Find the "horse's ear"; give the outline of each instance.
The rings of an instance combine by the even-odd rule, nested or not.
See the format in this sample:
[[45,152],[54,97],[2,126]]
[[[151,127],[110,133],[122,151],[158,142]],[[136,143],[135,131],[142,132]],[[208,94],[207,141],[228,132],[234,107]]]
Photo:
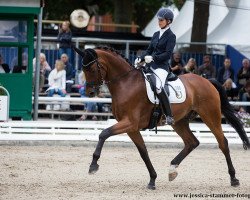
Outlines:
[[82,57],[84,57],[85,54],[84,51],[82,51],[78,48],[73,45],[70,47]]

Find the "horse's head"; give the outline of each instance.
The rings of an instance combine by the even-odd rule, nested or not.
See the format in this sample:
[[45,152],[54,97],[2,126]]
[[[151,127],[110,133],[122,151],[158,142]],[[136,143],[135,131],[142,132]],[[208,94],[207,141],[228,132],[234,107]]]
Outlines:
[[99,88],[100,86],[103,82],[103,76],[101,70],[101,68],[96,51],[93,49],[86,49],[82,51],[79,49],[75,47],[74,46],[74,50],[82,57],[82,69],[84,72],[86,79],[86,95],[90,97],[93,97],[99,93]]

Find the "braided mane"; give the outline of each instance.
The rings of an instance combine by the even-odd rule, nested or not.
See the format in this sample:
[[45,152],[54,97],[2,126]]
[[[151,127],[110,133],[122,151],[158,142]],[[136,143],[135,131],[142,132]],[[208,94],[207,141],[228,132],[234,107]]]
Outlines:
[[105,46],[99,46],[95,48],[98,49],[111,52],[113,54],[119,55],[120,56],[131,66],[132,66],[131,62],[120,52],[117,50],[111,47]]

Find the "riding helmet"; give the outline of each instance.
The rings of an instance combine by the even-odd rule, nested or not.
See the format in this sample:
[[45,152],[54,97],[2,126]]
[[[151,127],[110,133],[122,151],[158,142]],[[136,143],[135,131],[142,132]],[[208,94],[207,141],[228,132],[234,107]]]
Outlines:
[[157,13],[157,18],[159,19],[163,19],[170,20],[172,23],[174,16],[174,15],[172,11],[170,9],[166,8],[160,8],[158,12]]

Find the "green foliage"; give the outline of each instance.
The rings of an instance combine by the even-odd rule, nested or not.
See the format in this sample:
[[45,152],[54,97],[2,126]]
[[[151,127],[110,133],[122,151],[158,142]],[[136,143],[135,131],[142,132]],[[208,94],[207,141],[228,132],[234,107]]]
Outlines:
[[178,9],[180,10],[186,1],[187,0],[173,0],[173,2]]
[[140,26],[140,30],[139,31],[144,29],[147,24],[154,16],[158,10],[163,4],[166,1],[158,0],[153,0],[155,1],[149,0],[135,0],[134,3],[134,9],[133,18],[136,24],[137,24]]
[[239,111],[236,115],[241,121],[243,123],[244,127],[249,128],[250,126],[250,114],[244,111]]
[[[115,7],[119,4],[118,0],[98,0],[100,1],[94,0],[59,0],[55,1],[47,0],[45,4],[44,13],[44,19],[57,20],[69,20],[70,15],[73,10],[78,9],[84,9],[88,11],[89,6],[98,5],[98,15],[103,15],[109,13],[114,17],[115,10],[119,8]],[[121,14],[122,15],[126,14],[128,16],[132,16],[133,21],[140,26],[140,30],[142,30],[153,17],[158,10],[162,5],[166,5],[170,3],[170,2],[174,2],[177,6],[179,8],[184,4],[186,0],[153,0],[155,1],[149,0],[136,0],[132,1],[128,1],[125,3],[131,4],[132,9],[128,9],[124,8]],[[117,12],[116,17],[117,19]],[[113,20],[116,21],[118,20]]]
[[3,96],[4,95],[5,97],[6,93],[1,87],[2,85],[0,83],[0,96]]
[[57,20],[69,20],[70,14],[76,9],[83,9],[87,10],[87,6],[92,4],[93,0],[83,0],[85,1],[79,0],[60,0],[54,1],[48,0],[45,2],[44,15],[44,19]]
[[99,1],[93,0],[61,0],[53,1],[47,0],[45,5],[44,12],[44,19],[57,20],[69,20],[70,14],[76,9],[83,9],[87,11],[88,11],[88,7],[91,6],[97,5],[99,9],[97,11],[99,15],[103,15],[107,13],[113,13],[114,9],[114,4],[112,0],[103,0]]

